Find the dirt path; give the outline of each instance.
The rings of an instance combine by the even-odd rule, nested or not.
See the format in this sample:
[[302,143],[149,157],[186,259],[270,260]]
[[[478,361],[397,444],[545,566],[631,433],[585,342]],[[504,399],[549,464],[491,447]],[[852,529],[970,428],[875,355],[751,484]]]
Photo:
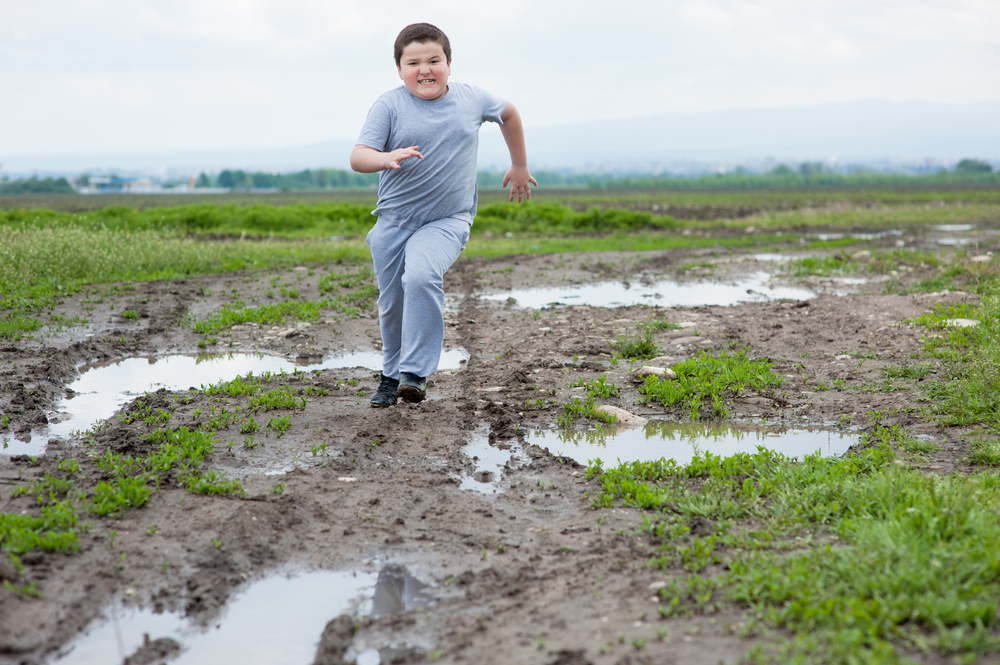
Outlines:
[[[405,645],[382,660],[395,662],[554,663],[713,663],[738,661],[750,645],[730,631],[739,616],[659,620],[655,588],[665,577],[649,567],[642,539],[628,536],[642,522],[639,512],[624,507],[595,512],[584,495],[599,488],[572,460],[558,460],[525,442],[525,431],[551,428],[574,392],[568,383],[605,376],[624,390],[608,404],[645,413],[626,361],[612,364],[610,340],[632,332],[655,311],[650,308],[563,306],[537,311],[475,297],[479,292],[610,279],[693,279],[774,270],[772,263],[676,253],[566,255],[461,261],[447,276],[446,346],[464,348],[470,356],[462,368],[434,376],[426,402],[377,411],[367,406],[378,372],[357,368],[287,375],[273,385],[311,386],[328,392],[291,411],[286,433],[261,432],[259,446],[247,450],[236,427],[220,430],[210,465],[242,480],[245,498],[207,497],[167,485],[121,519],[95,519],[77,554],[31,553],[22,557],[23,575],[4,562],[0,576],[22,585],[35,580],[40,598],[0,591],[0,663],[44,663],[114,602],[179,612],[206,626],[221,622],[225,605],[254,582],[281,570],[377,570],[388,563],[405,565],[436,600],[429,611],[409,609],[327,628],[318,663],[346,662],[363,649]],[[912,364],[921,332],[904,324],[936,302],[966,299],[966,294],[884,295],[880,283],[861,285],[853,295],[836,295],[845,285],[812,281],[792,284],[818,292],[812,299],[654,310],[682,328],[655,334],[665,354],[679,361],[701,351],[745,347],[756,357],[769,357],[788,379],[781,396],[737,399],[733,414],[737,420],[792,425],[835,425],[845,417],[858,426],[869,410],[904,409],[898,419],[943,445],[926,466],[945,472],[963,463],[961,446],[911,413],[917,392],[870,393],[856,388],[881,381],[884,366]],[[150,283],[70,297],[54,314],[85,317],[90,326],[54,330],[39,341],[3,345],[0,361],[0,413],[13,416],[2,437],[25,439],[59,417],[58,407],[79,365],[131,356],[196,351],[199,339],[183,319],[215,311],[235,296],[251,303],[278,282],[297,285],[303,299],[318,299],[319,270]],[[344,351],[378,348],[377,322],[367,315],[274,330],[246,325],[218,334],[214,350],[264,352],[309,361]],[[87,447],[78,440],[53,441],[42,458],[0,455],[0,511],[17,513],[37,511],[34,496],[10,497],[13,489],[53,473],[67,456],[85,461],[106,449],[142,455],[154,425],[112,417]],[[185,390],[186,401],[169,392],[152,393],[145,403],[170,412],[169,427],[198,427],[218,401]],[[462,446],[485,443],[523,451],[498,478],[479,473]],[[83,463],[76,484],[91,487],[104,478],[98,467]],[[492,479],[498,492],[462,488]],[[160,662],[145,651],[131,662]],[[670,640],[658,641],[657,629],[669,628]],[[231,410],[241,398],[225,398]]]

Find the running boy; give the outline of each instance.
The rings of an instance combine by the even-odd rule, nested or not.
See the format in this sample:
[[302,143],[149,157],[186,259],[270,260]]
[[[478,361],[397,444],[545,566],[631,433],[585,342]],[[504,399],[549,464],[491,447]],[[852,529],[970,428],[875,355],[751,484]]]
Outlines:
[[476,160],[480,125],[486,120],[499,123],[513,163],[503,179],[503,187],[511,183],[510,200],[531,199],[529,183],[538,186],[528,169],[521,118],[513,105],[474,86],[449,81],[452,60],[449,40],[441,30],[425,22],[404,27],[394,42],[394,58],[403,86],[383,94],[372,107],[351,156],[351,168],[362,173],[380,172],[376,225],[367,235],[380,294],[378,303],[383,352],[381,385],[370,400],[373,407],[388,407],[400,400],[419,403],[425,396],[427,378],[437,371],[444,337],[442,277],[465,247],[477,208]]

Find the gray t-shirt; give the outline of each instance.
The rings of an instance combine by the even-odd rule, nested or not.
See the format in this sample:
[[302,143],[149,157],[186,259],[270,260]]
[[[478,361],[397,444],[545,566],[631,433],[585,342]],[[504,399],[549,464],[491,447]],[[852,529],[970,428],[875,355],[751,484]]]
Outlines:
[[447,218],[464,219],[471,225],[477,209],[477,168],[478,136],[481,124],[487,120],[502,124],[501,117],[506,109],[506,102],[475,86],[449,81],[447,94],[437,100],[427,101],[415,97],[403,86],[383,94],[371,108],[356,144],[386,152],[416,145],[424,159],[411,157],[402,161],[398,170],[388,169],[380,173],[378,206],[372,214],[398,227],[414,230],[429,222]]

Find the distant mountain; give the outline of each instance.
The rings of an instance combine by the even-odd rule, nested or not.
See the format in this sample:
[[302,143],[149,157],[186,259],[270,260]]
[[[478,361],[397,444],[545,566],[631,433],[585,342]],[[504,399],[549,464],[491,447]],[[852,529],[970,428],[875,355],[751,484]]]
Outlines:
[[[637,119],[597,121],[552,127],[525,127],[531,162],[552,167],[615,162],[667,162],[681,160],[739,160],[772,157],[792,161],[836,159],[841,162],[933,158],[948,161],[965,157],[1000,158],[1000,102],[967,105],[871,100],[797,108],[713,111],[698,113],[669,113]],[[485,135],[480,152],[480,162],[504,163],[507,155],[499,133]]]
[[[555,126],[526,126],[529,154],[533,167],[605,170],[610,166],[646,165],[688,161],[715,162],[773,158],[778,161],[829,160],[864,163],[879,160],[936,159],[946,161],[967,157],[1000,160],[1000,101],[968,105],[870,100],[794,108],[714,111],[698,113],[668,113],[642,118],[597,121]],[[236,168],[252,171],[286,171],[320,167],[346,168],[354,140],[345,139],[279,149],[143,153],[40,155],[0,155],[3,173],[76,172],[101,169],[190,172]],[[480,168],[504,168],[509,159],[499,131],[487,129],[481,136]]]

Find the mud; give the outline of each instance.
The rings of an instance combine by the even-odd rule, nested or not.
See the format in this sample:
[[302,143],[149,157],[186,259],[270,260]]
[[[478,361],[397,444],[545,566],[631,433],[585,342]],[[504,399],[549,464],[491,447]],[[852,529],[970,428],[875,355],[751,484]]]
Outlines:
[[[642,522],[639,512],[622,506],[596,513],[584,495],[599,488],[573,459],[552,457],[529,432],[553,428],[564,404],[578,395],[569,384],[606,375],[623,390],[605,403],[650,417],[684,417],[641,404],[628,360],[613,364],[611,342],[654,315],[682,326],[655,333],[667,362],[737,345],[772,360],[787,379],[782,394],[739,398],[731,409],[736,423],[794,428],[860,426],[868,410],[903,409],[897,420],[942,445],[925,467],[943,473],[962,466],[964,451],[951,432],[917,418],[912,410],[916,392],[871,393],[853,388],[882,381],[882,367],[915,363],[922,331],[905,323],[938,302],[967,301],[967,293],[886,295],[882,283],[843,284],[828,280],[770,279],[768,287],[805,289],[816,295],[806,300],[760,300],[727,306],[606,308],[567,304],[538,310],[477,296],[548,285],[561,287],[613,280],[650,284],[669,279],[689,285],[698,280],[737,281],[742,275],[777,271],[773,258],[673,252],[574,254],[461,260],[447,276],[446,348],[467,350],[468,362],[431,378],[428,401],[375,411],[367,403],[379,373],[362,367],[287,373],[277,384],[315,386],[329,393],[288,414],[292,423],[284,434],[260,432],[260,446],[246,449],[238,428],[220,429],[210,465],[240,479],[247,493],[241,498],[199,496],[167,483],[142,507],[118,519],[94,519],[77,554],[30,553],[23,557],[24,573],[0,566],[0,575],[20,585],[37,582],[39,598],[0,589],[0,663],[74,663],[73,641],[115,606],[177,614],[193,632],[224,624],[231,606],[256,583],[285,571],[370,571],[375,561],[407,568],[433,602],[383,613],[356,609],[317,610],[315,635],[295,649],[311,655],[286,662],[357,662],[594,663],[736,663],[751,645],[726,629],[742,615],[724,613],[712,619],[659,619],[654,591],[665,576],[649,568],[642,539],[627,535]],[[203,336],[193,333],[186,317],[205,315],[238,296],[250,303],[278,280],[296,284],[304,298],[316,299],[325,268],[122,285],[100,299],[91,291],[70,297],[51,314],[86,318],[88,326],[45,329],[33,339],[2,345],[0,413],[12,416],[0,438],[44,441],[83,365],[167,353],[197,353]],[[218,335],[212,351],[274,354],[308,364],[337,354],[378,349],[378,323],[369,311],[358,318],[328,316],[310,325],[274,329],[244,325]],[[38,457],[0,455],[0,511],[36,511],[33,496],[11,497],[11,490],[52,472],[68,456],[85,462],[107,448],[141,454],[151,425],[114,416],[86,443],[76,434],[52,438]],[[203,425],[212,401],[198,392],[161,390],[144,397],[171,413],[169,427]],[[128,662],[157,663],[177,652],[176,635],[153,634]],[[84,462],[76,483],[91,487],[103,478],[98,468]],[[488,459],[474,452],[485,445],[502,452]],[[657,641],[656,629],[669,627],[671,640]],[[122,319],[124,309],[140,312],[137,320]],[[922,276],[902,274],[903,287]],[[138,408],[133,399],[118,414]]]

